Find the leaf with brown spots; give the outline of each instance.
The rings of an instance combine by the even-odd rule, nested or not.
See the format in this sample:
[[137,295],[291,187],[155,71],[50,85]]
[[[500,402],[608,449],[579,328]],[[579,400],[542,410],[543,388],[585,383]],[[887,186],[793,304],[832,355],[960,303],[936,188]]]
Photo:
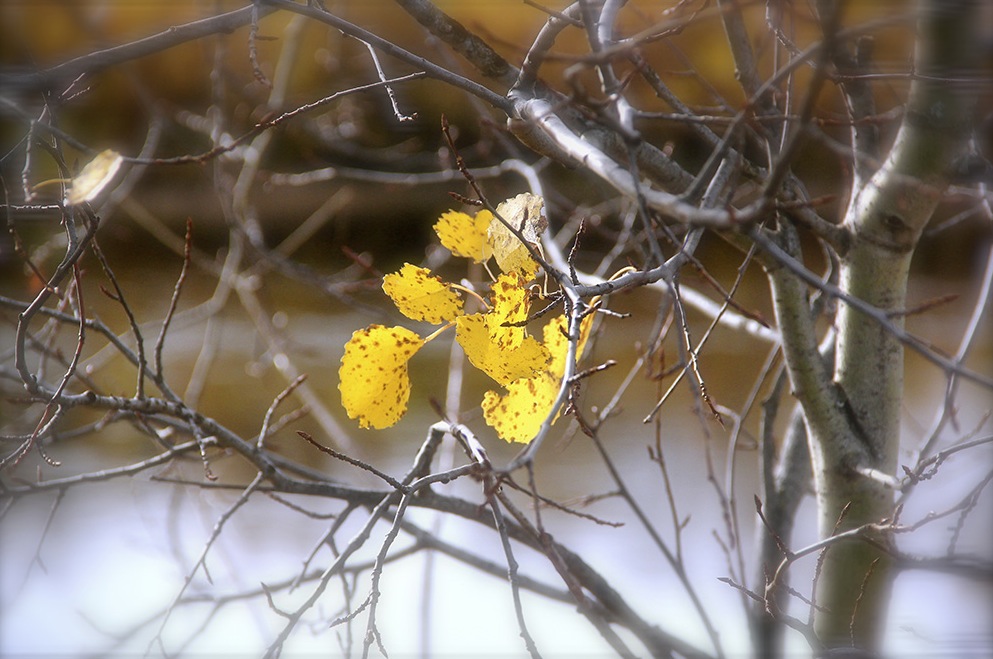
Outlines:
[[526,328],[522,325],[516,326],[523,321],[527,320],[530,309],[530,296],[522,276],[515,273],[500,275],[491,287],[491,309],[486,315],[488,328],[493,340],[505,348],[515,348],[520,346],[526,337]]
[[495,429],[501,438],[509,442],[529,443],[536,435],[542,424],[551,412],[559,390],[559,380],[547,372],[542,372],[532,377],[518,379],[506,385],[508,394],[502,395],[494,391],[487,391],[481,405],[486,423]]
[[463,299],[438,277],[431,275],[430,270],[407,263],[398,272],[385,275],[382,288],[393,301],[399,311],[412,320],[425,321],[435,324],[447,322],[462,314]]
[[442,214],[437,223],[433,227],[442,245],[451,251],[454,256],[473,259],[476,263],[482,263],[488,260],[493,253],[487,239],[487,232],[493,219],[492,213],[486,209],[478,211],[474,219],[465,213],[454,211],[449,211]]
[[339,371],[339,389],[344,407],[350,418],[357,419],[361,428],[373,427],[379,429],[393,426],[406,412],[411,387],[408,372],[408,361],[424,344],[424,340],[417,334],[403,327],[386,327],[379,325],[373,325],[367,328],[356,331],[346,344]]
[[[500,437],[509,442],[528,443],[534,438],[543,423],[550,415],[564,375],[569,345],[569,341],[566,334],[567,320],[565,316],[559,316],[548,323],[543,330],[543,348],[550,359],[535,374],[504,383],[508,393],[503,395],[494,391],[487,392],[481,405],[486,423],[495,429]],[[581,358],[591,331],[594,314],[590,314],[581,320],[576,355],[577,361]]]
[[[562,378],[565,371],[566,361],[568,354],[567,320],[565,316],[557,316],[544,327],[543,335],[545,348],[549,351],[551,358],[548,371],[558,378]],[[580,320],[580,335],[577,344],[576,359],[577,363],[582,357],[586,343],[589,337],[594,317],[592,313]]]
[[516,346],[502,345],[499,340],[508,328],[499,328],[502,332],[495,336],[490,332],[487,314],[474,314],[459,317],[456,322],[456,338],[471,363],[501,384],[506,384],[522,377],[527,377],[546,368],[548,354],[544,347],[532,337],[526,337]]

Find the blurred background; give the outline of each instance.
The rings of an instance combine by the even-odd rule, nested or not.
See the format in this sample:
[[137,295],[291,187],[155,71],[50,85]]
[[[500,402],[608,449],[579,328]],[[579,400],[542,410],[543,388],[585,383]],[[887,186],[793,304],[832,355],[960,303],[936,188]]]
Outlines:
[[[539,168],[552,233],[567,247],[581,216],[589,221],[577,265],[594,270],[621,231],[625,208],[584,173],[541,162],[509,140],[499,112],[438,81],[423,79],[394,86],[399,109],[416,118],[400,122],[383,89],[347,95],[272,130],[243,197],[249,237],[279,253],[281,245],[304,272],[273,263],[243,266],[255,289],[206,313],[219,288],[217,272],[232,248],[232,210],[225,204],[256,141],[201,163],[126,164],[122,184],[99,199],[99,241],[136,317],[154,338],[183,265],[183,233],[192,221],[194,256],[164,353],[167,377],[197,408],[246,438],[257,433],[268,405],[287,384],[288,358],[332,421],[303,415],[271,438],[274,450],[347,481],[377,487],[375,479],[317,453],[294,435],[298,428],[325,439],[330,425],[340,430],[334,442],[391,474],[402,474],[435,417],[430,400],[450,401],[451,341],[433,341],[411,364],[415,392],[406,418],[392,430],[360,431],[343,413],[337,391],[337,365],[350,333],[373,322],[401,323],[380,291],[378,277],[406,262],[430,264],[450,280],[472,275],[438,248],[430,227],[442,211],[460,206],[446,193],[470,194],[440,129],[442,113],[469,168],[485,173],[508,158],[521,158]],[[70,81],[70,94],[45,98],[23,82],[35,71],[244,6],[235,2],[0,0],[0,139],[7,228],[0,237],[0,296],[27,301],[42,285],[22,254],[48,273],[65,253],[58,213],[45,208],[63,195],[60,186],[32,187],[61,175],[55,161],[36,148],[26,165],[24,141],[33,120],[50,123],[73,173],[103,149],[159,161],[206,152],[247,133],[264,118],[378,79],[365,45],[331,28],[280,12],[262,19],[252,40],[249,27],[188,42]],[[10,506],[0,541],[0,653],[10,656],[142,651],[217,522],[239,491],[160,482],[202,479],[202,466],[195,461],[75,490],[50,518],[55,494]],[[638,374],[611,424],[609,447],[669,541],[676,542],[659,468],[647,455],[657,440],[666,447],[673,497],[689,524],[679,535],[689,568],[730,650],[747,655],[745,621],[738,596],[716,578],[728,574],[723,514],[707,475],[724,480],[727,434],[700,420],[694,393],[681,386],[658,426],[641,423],[668,384]],[[198,576],[188,592],[205,600],[179,610],[164,629],[168,645],[203,654],[256,654],[281,626],[261,598],[224,605],[189,646],[184,646],[221,594],[244,592],[294,573],[329,524],[263,498],[236,515],[211,555],[212,584]],[[506,584],[441,557],[420,554],[388,566],[380,621],[387,649],[393,654],[518,655],[523,653]],[[673,576],[621,503],[607,497],[590,511],[626,525],[613,530],[551,511],[546,521],[563,543],[589,558],[646,617],[704,647],[705,633]],[[973,202],[965,193],[942,206],[915,258],[910,304],[956,295],[906,323],[945,354],[954,352],[980,289],[991,236],[989,223],[963,212]],[[890,616],[894,656],[952,648],[954,656],[989,656],[990,584],[906,571],[898,581]],[[720,24],[705,14],[645,53],[676,94],[702,114],[725,115],[743,102]],[[643,289],[611,300],[612,309],[632,316],[604,320],[589,363],[616,360],[619,365],[587,384],[582,401],[592,410],[608,404],[638,360],[664,296]],[[100,432],[62,438],[48,449],[63,465],[55,469],[32,453],[18,469],[17,478],[54,478],[130,464],[158,453],[158,446],[128,425],[108,423]],[[613,488],[592,447],[574,425],[562,423],[540,457],[540,487],[546,496],[568,502]],[[533,5],[512,0],[435,2],[517,66],[547,15]],[[475,72],[391,2],[326,2],[335,14],[503,94],[506,87]],[[719,328],[699,362],[713,400],[739,410],[771,345]],[[607,645],[567,606],[526,596],[538,644],[552,656],[606,653]],[[989,470],[989,448],[950,459],[935,481],[923,484],[908,503],[906,520],[958,501]],[[946,390],[943,375],[908,351],[905,455],[909,461]],[[835,220],[845,205],[846,161],[823,142],[810,141],[794,167],[814,197],[830,196],[822,214]],[[556,88],[597,84],[587,67],[575,67],[585,39],[574,29],[565,33],[541,73]],[[85,372],[108,391],[133,392],[134,370],[95,339],[84,351]],[[657,122],[645,134],[693,172],[709,155],[685,124]],[[88,311],[124,337],[130,326],[119,305],[102,293],[101,265],[89,255],[83,260]],[[478,528],[418,511],[415,518],[450,540],[502,561],[496,537]],[[734,494],[748,511],[757,486],[754,414],[745,421]],[[912,48],[905,23],[875,32],[880,70],[905,72]],[[959,550],[990,556],[993,508],[986,492],[957,541]],[[697,255],[726,288],[734,283],[742,256],[711,235]],[[989,433],[987,392],[962,386],[958,433]],[[882,132],[892,138],[908,82],[898,76],[877,86]],[[772,318],[762,272],[751,265],[735,298],[758,317]],[[483,430],[477,403],[491,383],[467,371],[459,398],[464,422]],[[842,101],[827,87],[819,109],[825,136],[847,142]],[[491,200],[502,200],[528,188],[520,173],[501,171],[479,176]],[[333,631],[316,622],[287,648],[302,655],[339,647]],[[7,386],[0,409],[4,435],[29,431],[32,420],[16,402],[17,388]],[[255,474],[235,456],[217,455],[210,464],[224,484],[244,484]],[[941,555],[950,530],[939,523],[909,539],[906,550]],[[621,26],[633,32],[661,16],[659,2],[631,2]],[[993,353],[988,321],[967,366],[989,374]],[[904,3],[872,2],[853,7],[852,22],[890,15]],[[812,501],[807,501],[795,539],[799,547],[815,538]],[[543,557],[522,552],[522,571],[556,580]],[[8,360],[17,313],[4,307],[0,349]],[[496,463],[507,462],[518,450],[491,436],[484,442]],[[382,56],[387,77],[410,74],[412,66]],[[682,281],[715,297],[704,276],[688,270]],[[92,411],[69,413],[69,427],[99,421]],[[270,107],[273,79],[287,81],[280,107]],[[752,547],[752,516],[742,511],[743,548]],[[694,336],[702,336],[710,319],[695,313],[688,319]],[[805,245],[812,269],[824,264],[813,240]],[[459,482],[453,492],[478,499],[478,485]],[[813,565],[800,565],[794,583],[807,586]],[[280,75],[279,61],[295,50],[289,75]],[[673,364],[678,351],[672,338],[662,351]],[[635,89],[650,108],[650,89]],[[798,41],[814,28],[796,25]]]

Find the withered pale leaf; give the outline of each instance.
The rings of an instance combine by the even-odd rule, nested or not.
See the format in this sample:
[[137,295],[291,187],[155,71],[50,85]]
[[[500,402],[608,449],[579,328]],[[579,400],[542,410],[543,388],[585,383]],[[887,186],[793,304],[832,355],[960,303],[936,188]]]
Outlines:
[[115,151],[109,149],[101,152],[83,168],[77,176],[72,179],[65,203],[71,206],[89,202],[96,198],[112,181],[123,163],[123,156]]

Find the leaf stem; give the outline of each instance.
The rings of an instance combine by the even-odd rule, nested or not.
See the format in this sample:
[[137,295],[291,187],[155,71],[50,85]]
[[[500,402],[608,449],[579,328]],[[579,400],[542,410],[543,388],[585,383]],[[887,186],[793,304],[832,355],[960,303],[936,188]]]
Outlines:
[[448,283],[448,287],[464,292],[473,297],[488,311],[490,307],[485,300],[479,293],[472,289],[463,285],[454,283]]
[[445,325],[441,327],[429,335],[423,338],[425,344],[431,341],[445,331],[455,326],[455,322],[450,322]]

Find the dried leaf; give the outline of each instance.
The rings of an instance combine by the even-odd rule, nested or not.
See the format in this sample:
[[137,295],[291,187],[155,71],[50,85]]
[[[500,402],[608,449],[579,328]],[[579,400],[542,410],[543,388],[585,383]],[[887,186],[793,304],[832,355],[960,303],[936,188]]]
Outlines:
[[350,418],[357,419],[361,428],[373,427],[379,429],[393,426],[406,412],[411,387],[408,372],[408,361],[424,344],[424,340],[414,332],[402,327],[386,327],[379,325],[374,325],[355,332],[346,344],[339,371],[339,389],[344,407]]
[[[506,273],[518,272],[528,279],[533,278],[539,266],[520,239],[495,216],[490,223],[487,236],[494,255],[501,270]],[[540,251],[540,237],[548,225],[543,213],[543,198],[529,193],[522,193],[499,204],[496,209],[498,215],[521,232],[524,238],[531,246]]]
[[383,289],[402,313],[410,319],[438,324],[449,321],[462,314],[463,299],[439,278],[430,274],[430,270],[407,263],[403,266],[399,272],[386,275],[383,282]]
[[115,151],[109,149],[103,151],[95,156],[72,181],[65,203],[70,206],[77,205],[91,201],[97,197],[102,190],[111,182],[123,163],[123,157]]

